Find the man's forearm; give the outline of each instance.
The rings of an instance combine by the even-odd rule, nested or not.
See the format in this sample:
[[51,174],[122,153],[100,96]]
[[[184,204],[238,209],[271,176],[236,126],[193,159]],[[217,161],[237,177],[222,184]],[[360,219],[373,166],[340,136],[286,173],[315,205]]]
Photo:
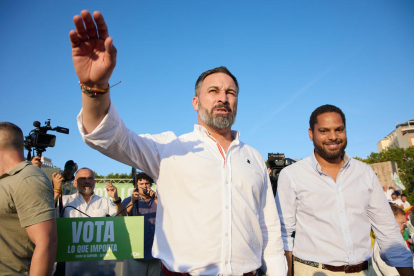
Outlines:
[[126,216],[126,213],[127,209],[123,206],[124,205],[120,202],[116,204],[117,214],[119,214],[121,216]]
[[58,200],[61,195],[60,193],[54,192],[54,200],[55,204],[56,204]]
[[82,107],[83,109],[82,118],[84,130],[86,134],[92,133],[95,128],[99,125],[108,112],[110,101],[109,92],[102,95],[98,95],[95,99],[90,97],[84,93],[82,93]]
[[285,251],[286,261],[287,259],[288,272],[287,276],[292,276],[292,263],[293,265],[292,251]]

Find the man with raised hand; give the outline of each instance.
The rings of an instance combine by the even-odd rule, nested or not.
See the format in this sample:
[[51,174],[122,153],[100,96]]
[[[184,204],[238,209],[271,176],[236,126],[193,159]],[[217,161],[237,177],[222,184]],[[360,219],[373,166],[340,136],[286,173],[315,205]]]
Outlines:
[[396,267],[401,275],[414,275],[412,264],[412,256],[405,245],[378,178],[370,166],[352,158],[345,152],[347,141],[345,123],[345,116],[339,108],[331,105],[323,105],[314,110],[310,117],[308,134],[314,146],[311,156],[284,168],[280,173],[276,198],[282,229],[285,251],[290,269],[293,257],[295,276],[316,275],[338,276],[350,273],[354,275],[372,275],[373,271],[371,260],[372,255],[370,233],[372,227],[381,251],[381,257],[389,266]]
[[77,193],[71,195],[62,196],[62,187],[63,176],[59,174],[53,174],[54,194],[55,204],[61,195],[62,197],[62,206],[60,206],[59,211],[60,212],[64,209],[63,217],[87,217],[86,215],[93,217],[97,217],[114,216],[120,213],[121,216],[125,216],[126,212],[122,204],[122,199],[118,196],[116,187],[109,182],[107,183],[106,188],[108,194],[111,199],[99,196],[94,194],[95,184],[96,182],[94,172],[88,168],[81,168],[76,172],[74,181],[73,183],[77,190]]
[[239,90],[237,79],[223,66],[204,72],[197,80],[192,104],[198,115],[198,123],[192,132],[178,137],[170,131],[156,135],[138,135],[127,128],[120,118],[109,96],[109,79],[116,64],[116,51],[102,15],[98,12],[93,13],[94,21],[88,11],[82,11],[80,16],[74,16],[76,31],[70,31],[74,66],[81,84],[83,109],[78,116],[78,127],[85,142],[91,147],[116,160],[144,171],[157,181],[158,203],[155,236],[152,252],[154,257],[159,258],[170,271],[200,275],[252,275],[260,266],[267,276],[286,275],[287,268],[284,256],[279,221],[264,160],[256,150],[240,141],[238,132],[230,130],[236,116]]
[[57,247],[57,239],[54,201],[53,200],[53,187],[44,172],[29,161],[25,161],[23,146],[23,134],[20,128],[12,123],[0,122],[0,246],[1,250],[0,259],[0,275],[16,275],[47,276],[51,275]]

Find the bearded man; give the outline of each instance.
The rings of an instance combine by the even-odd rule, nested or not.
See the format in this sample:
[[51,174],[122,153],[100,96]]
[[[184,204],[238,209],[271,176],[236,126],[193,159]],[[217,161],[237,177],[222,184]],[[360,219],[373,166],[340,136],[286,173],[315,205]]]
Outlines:
[[166,132],[156,135],[137,135],[125,126],[109,97],[109,79],[116,64],[116,51],[101,13],[93,12],[94,21],[89,11],[82,11],[80,16],[74,16],[76,30],[69,33],[71,42],[74,67],[81,84],[83,109],[78,116],[78,126],[84,141],[91,147],[116,160],[144,171],[156,181],[158,197],[156,226],[152,255],[157,258],[171,271],[196,275],[251,275],[261,266],[268,276],[286,275],[287,269],[280,229],[280,224],[264,160],[256,150],[240,141],[238,132],[230,129],[236,118],[239,89],[237,79],[223,66],[204,72],[197,80],[192,104],[198,115],[198,122],[192,132],[177,137],[173,132]]
[[314,150],[310,156],[282,170],[279,177],[276,200],[282,227],[282,235],[284,242],[285,252],[289,267],[289,275],[291,275],[292,255],[293,250],[294,272],[295,276],[310,275],[344,275],[350,273],[354,275],[372,275],[373,271],[371,260],[372,255],[370,233],[372,227],[381,251],[381,257],[389,266],[396,267],[401,275],[414,275],[412,264],[412,255],[405,245],[380,183],[370,166],[352,158],[345,152],[347,141],[345,125],[345,116],[339,108],[332,105],[324,105],[319,107],[311,114],[310,121],[309,136],[314,146]]

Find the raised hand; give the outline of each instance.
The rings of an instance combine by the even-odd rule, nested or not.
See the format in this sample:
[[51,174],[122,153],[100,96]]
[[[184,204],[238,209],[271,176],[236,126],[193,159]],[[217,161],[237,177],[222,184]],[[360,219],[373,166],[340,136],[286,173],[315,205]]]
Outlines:
[[115,201],[119,199],[117,192],[117,188],[110,182],[105,182],[107,183],[106,188],[108,195]]
[[108,82],[116,64],[116,55],[117,51],[113,44],[112,38],[108,36],[108,30],[102,14],[96,10],[93,14],[93,19],[88,10],[83,10],[80,15],[82,16],[76,15],[73,19],[76,30],[70,31],[69,35],[72,47],[72,55],[74,67],[77,75],[80,81],[87,86],[95,88],[105,89],[108,88]]
[[62,188],[62,183],[64,179],[64,178],[61,174],[57,173],[53,173],[52,176],[52,181],[54,188],[54,189],[61,190]]
[[33,165],[39,167],[37,168],[41,168],[42,162],[40,157],[38,156],[34,156],[31,161]]

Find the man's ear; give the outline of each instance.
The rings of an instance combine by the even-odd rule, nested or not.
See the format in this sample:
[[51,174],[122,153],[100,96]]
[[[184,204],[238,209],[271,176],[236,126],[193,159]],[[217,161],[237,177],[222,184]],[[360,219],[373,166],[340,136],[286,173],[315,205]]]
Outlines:
[[198,106],[199,100],[197,96],[194,96],[192,102],[193,107],[195,111],[198,111]]
[[313,132],[311,128],[309,128],[308,131],[309,137],[312,142],[313,140]]
[[73,182],[73,184],[77,189],[77,181],[76,178]]

